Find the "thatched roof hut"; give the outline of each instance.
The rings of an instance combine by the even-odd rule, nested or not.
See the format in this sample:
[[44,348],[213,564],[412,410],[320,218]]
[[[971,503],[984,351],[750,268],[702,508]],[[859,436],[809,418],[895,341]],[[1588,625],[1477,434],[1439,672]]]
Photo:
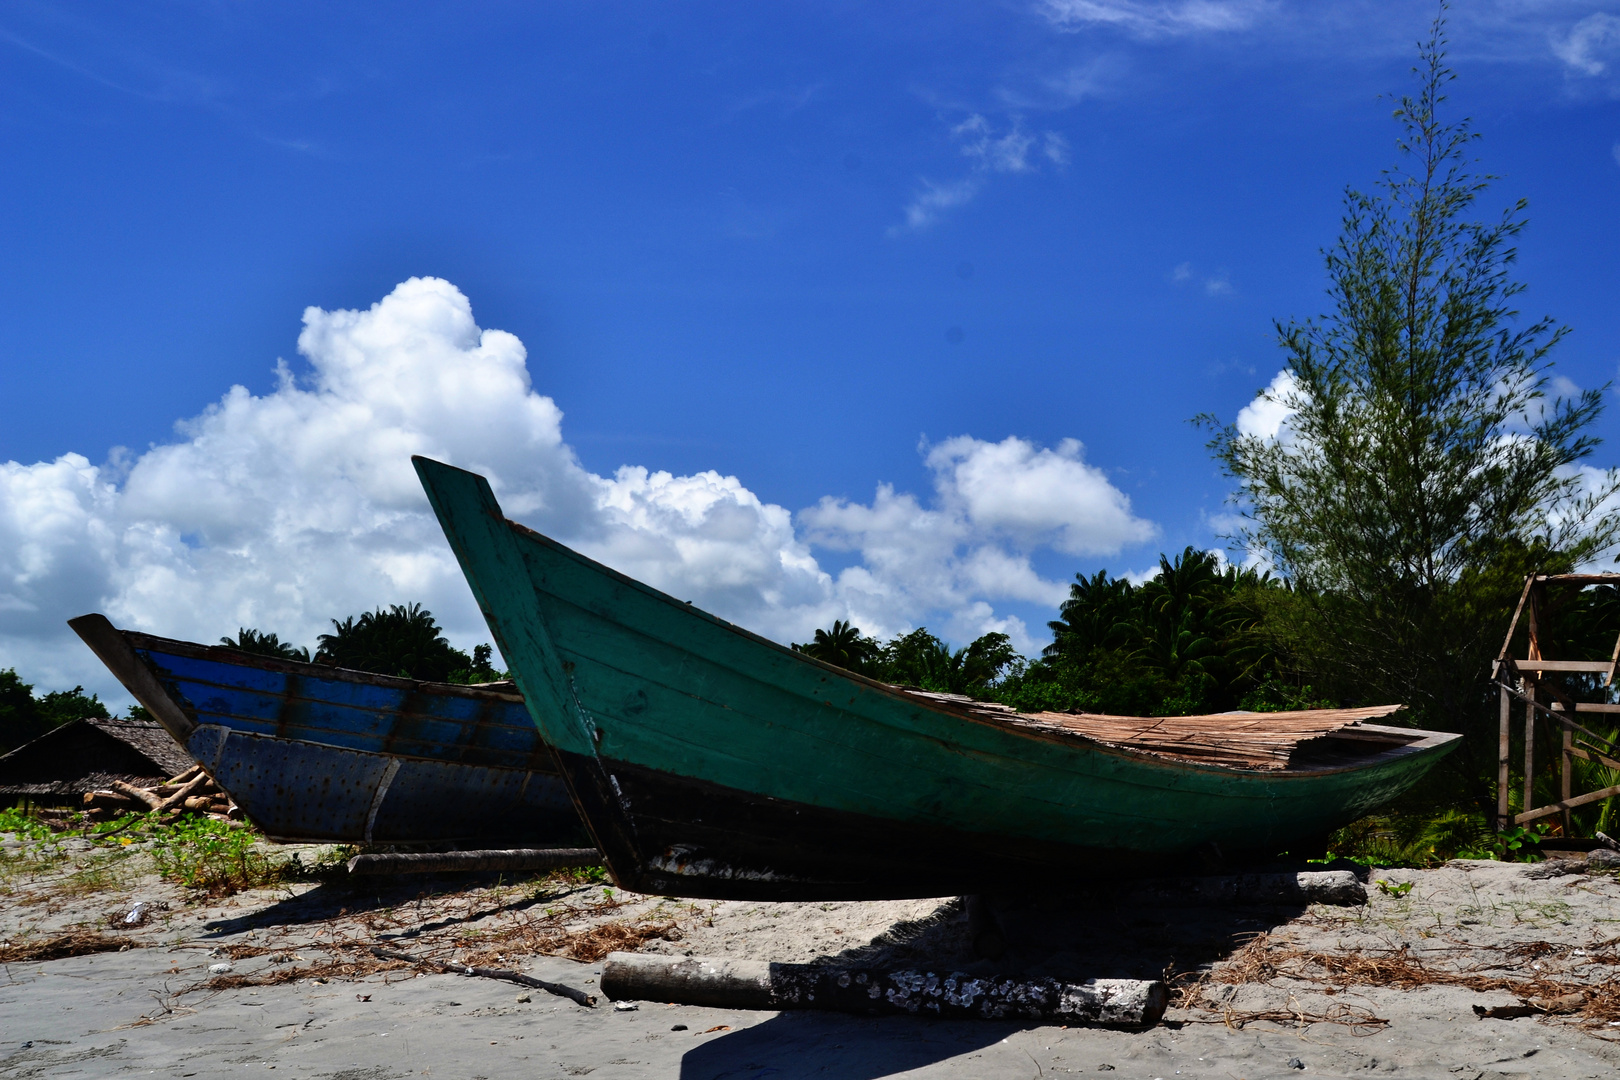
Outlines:
[[145,786],[178,774],[195,764],[194,759],[155,722],[123,719],[87,718],[63,725],[0,757],[0,805],[23,801],[51,805],[79,804],[85,792],[104,789],[115,780]]

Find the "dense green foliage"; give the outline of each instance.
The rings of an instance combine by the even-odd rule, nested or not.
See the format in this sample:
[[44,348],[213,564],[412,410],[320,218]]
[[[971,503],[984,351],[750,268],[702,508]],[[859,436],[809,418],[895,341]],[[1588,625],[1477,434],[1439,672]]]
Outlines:
[[816,630],[813,642],[791,646],[798,652],[881,681],[937,692],[964,694],[982,698],[990,695],[995,687],[1024,668],[1024,661],[1014,650],[1007,635],[993,632],[982,636],[965,647],[954,651],[923,627],[883,644],[861,635],[859,630],[846,622],[836,621],[830,630]]
[[315,662],[353,669],[426,681],[473,683],[493,681],[502,676],[491,668],[492,650],[487,644],[476,647],[472,656],[454,648],[442,635],[432,613],[415,603],[367,612],[341,620],[332,619],[333,633],[320,635]]
[[65,723],[87,717],[106,717],[110,714],[95,694],[86,695],[80,685],[71,690],[50,692],[40,696],[35,696],[33,685],[23,682],[14,669],[0,670],[0,753],[4,753],[36,738]]
[[1162,554],[1157,575],[1138,585],[1101,571],[1089,577],[1079,574],[1056,620],[1048,624],[1055,638],[1039,662],[1009,681],[998,697],[1025,711],[1052,709],[1147,715],[1210,713],[1239,708],[1301,708],[1301,689],[1282,682],[1275,653],[1261,627],[1265,609],[1276,601],[1268,594],[1288,592],[1286,586],[1268,575],[1223,564],[1216,555],[1189,547],[1173,559]]
[[[493,647],[484,643],[475,647],[471,656],[453,647],[443,637],[432,613],[416,603],[395,605],[332,622],[334,633],[321,634],[313,662],[356,670],[423,680],[466,684],[492,682],[505,676],[492,667]],[[247,652],[302,662],[310,662],[309,650],[281,641],[276,633],[241,627],[236,638],[221,638],[221,645]]]
[[814,642],[793,647],[815,658],[887,682],[1002,701],[1025,711],[1072,710],[1140,715],[1187,714],[1241,708],[1268,710],[1316,706],[1311,689],[1287,681],[1261,625],[1269,594],[1288,594],[1287,586],[1268,575],[1223,565],[1215,555],[1189,548],[1173,559],[1161,555],[1159,574],[1139,585],[1101,571],[1090,577],[1078,576],[1052,627],[1054,641],[1033,664],[1017,654],[1006,634],[990,633],[955,651],[923,628],[881,644],[844,621],[816,633]]

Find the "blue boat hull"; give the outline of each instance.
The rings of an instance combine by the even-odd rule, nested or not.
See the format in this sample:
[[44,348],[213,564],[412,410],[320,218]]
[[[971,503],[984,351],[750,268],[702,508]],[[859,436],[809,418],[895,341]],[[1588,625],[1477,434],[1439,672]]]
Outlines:
[[549,747],[541,740],[520,695],[514,689],[427,683],[282,660],[115,629],[103,616],[89,614],[70,623],[134,696],[202,764],[256,826],[274,840],[477,848],[530,846],[576,840],[584,834]]

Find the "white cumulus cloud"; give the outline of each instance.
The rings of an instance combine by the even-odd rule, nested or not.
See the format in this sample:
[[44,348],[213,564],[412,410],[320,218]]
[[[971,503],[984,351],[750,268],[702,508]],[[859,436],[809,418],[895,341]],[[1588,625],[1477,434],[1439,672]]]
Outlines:
[[1291,370],[1285,369],[1276,374],[1270,384],[1240,410],[1236,419],[1236,427],[1241,434],[1264,439],[1286,439],[1285,427],[1288,420],[1297,410],[1299,387],[1296,377]]
[[[930,506],[884,486],[869,507],[826,500],[800,517],[762,500],[737,478],[707,471],[684,477],[627,464],[608,477],[586,470],[563,438],[561,409],[532,386],[526,350],[511,333],[478,328],[467,297],[445,280],[408,280],[366,311],[307,309],[297,347],[311,369],[300,377],[278,361],[278,385],[262,396],[234,386],[200,415],[176,425],[177,440],[137,455],[115,450],[101,467],[76,452],[48,462],[0,464],[0,663],[51,689],[80,683],[121,701],[125,695],[63,624],[72,616],[100,609],[120,625],[203,642],[252,626],[307,645],[337,617],[391,602],[424,602],[463,648],[488,635],[408,461],[421,453],[485,474],[510,515],[626,573],[778,640],[805,640],[814,628],[853,615],[867,632],[893,633],[924,623],[961,641],[989,629],[1007,630],[1025,650],[1039,646],[996,602],[1058,603],[1064,588],[1035,574],[1028,553],[1042,544],[1072,554],[1111,552],[1155,535],[1072,440],[1046,450],[1020,440],[948,439],[927,452],[937,486]],[[815,542],[859,553],[859,563],[833,577],[815,559]]]
[[1071,439],[1050,450],[1014,436],[995,443],[960,435],[930,448],[925,461],[934,475],[935,505],[927,508],[914,496],[880,484],[871,505],[830,498],[799,515],[813,544],[860,553],[862,563],[839,574],[838,590],[859,622],[889,633],[926,619],[933,612],[951,613],[944,632],[961,639],[999,628],[1026,649],[1033,644],[1022,624],[997,618],[985,600],[1002,598],[1056,606],[1067,594],[1066,584],[1041,578],[1030,562],[1030,552],[1042,546],[1077,555],[1109,555],[1156,538],[1158,528],[1133,513],[1129,500],[1100,471],[1083,460],[1081,443]]

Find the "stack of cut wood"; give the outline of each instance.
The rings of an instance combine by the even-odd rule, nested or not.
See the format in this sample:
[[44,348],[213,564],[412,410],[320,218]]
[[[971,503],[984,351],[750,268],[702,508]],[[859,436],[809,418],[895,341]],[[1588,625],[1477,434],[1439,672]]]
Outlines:
[[83,800],[85,812],[94,821],[110,820],[131,812],[151,812],[166,815],[166,820],[171,821],[186,813],[200,814],[219,820],[242,820],[243,814],[239,807],[217,786],[199,764],[149,788],[121,781],[113,781],[109,789],[86,792]]

